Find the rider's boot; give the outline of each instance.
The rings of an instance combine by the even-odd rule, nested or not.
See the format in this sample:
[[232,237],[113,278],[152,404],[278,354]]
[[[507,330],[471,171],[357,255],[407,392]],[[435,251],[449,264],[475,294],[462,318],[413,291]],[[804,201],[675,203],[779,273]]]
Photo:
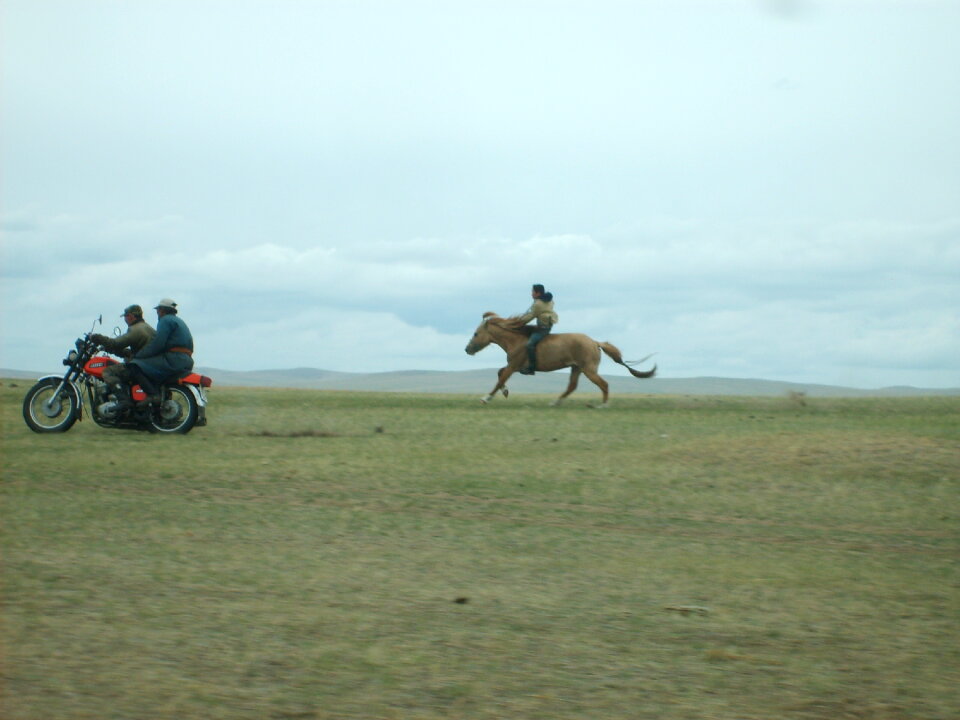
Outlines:
[[526,366],[518,371],[520,374],[529,375],[535,375],[536,360],[535,349],[528,349],[527,351],[528,361]]
[[131,391],[129,387],[122,383],[115,383],[113,387],[117,398],[117,409],[122,412],[133,408],[134,404],[131,397]]
[[154,405],[159,405],[162,400],[161,392],[155,384],[141,372],[138,381],[146,397],[137,404],[141,406]]

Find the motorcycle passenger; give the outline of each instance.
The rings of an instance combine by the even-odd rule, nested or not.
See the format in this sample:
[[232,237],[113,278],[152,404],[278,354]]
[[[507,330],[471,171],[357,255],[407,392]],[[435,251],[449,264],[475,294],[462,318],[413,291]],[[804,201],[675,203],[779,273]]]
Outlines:
[[[91,334],[91,339],[103,347],[107,352],[128,358],[146,346],[156,334],[156,330],[144,321],[142,307],[136,303],[125,308],[122,316],[128,327],[127,332],[115,338],[111,338],[100,334]],[[103,380],[117,391],[117,396],[122,402],[130,396],[126,384],[128,379],[127,366],[121,363],[107,367],[103,373]]]
[[160,403],[159,387],[168,380],[181,377],[189,373],[193,367],[192,355],[194,346],[192,335],[185,322],[178,316],[177,303],[168,298],[164,298],[155,307],[158,317],[156,334],[148,344],[137,352],[129,363],[131,372],[148,396],[147,402]]
[[523,314],[514,318],[517,322],[526,323],[534,319],[536,320],[536,327],[530,336],[526,346],[527,354],[527,365],[518,371],[522,374],[531,375],[535,374],[536,362],[536,345],[551,332],[552,326],[558,322],[558,316],[554,309],[553,297],[552,293],[545,291],[543,284],[536,284],[532,286],[531,295],[533,302],[529,309]]

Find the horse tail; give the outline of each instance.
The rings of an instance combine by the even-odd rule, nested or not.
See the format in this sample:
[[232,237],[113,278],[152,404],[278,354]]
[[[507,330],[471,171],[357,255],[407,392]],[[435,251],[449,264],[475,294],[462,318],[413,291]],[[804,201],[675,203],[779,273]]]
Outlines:
[[633,369],[632,365],[639,364],[649,359],[653,354],[647,356],[639,360],[633,361],[627,361],[623,360],[620,350],[615,346],[608,342],[601,342],[597,344],[603,352],[615,362],[624,366],[634,377],[641,378],[654,378],[657,368],[656,364],[650,371],[640,371]]

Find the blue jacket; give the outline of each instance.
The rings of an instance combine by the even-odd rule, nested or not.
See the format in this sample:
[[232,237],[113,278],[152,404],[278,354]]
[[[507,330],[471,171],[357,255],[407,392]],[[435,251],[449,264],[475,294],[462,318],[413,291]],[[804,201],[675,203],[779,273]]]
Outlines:
[[135,354],[135,358],[147,358],[163,354],[173,347],[184,348],[193,351],[194,347],[192,335],[184,321],[174,314],[166,314],[159,319],[156,330],[156,334],[150,342]]
[[192,352],[194,346],[192,336],[188,327],[177,315],[169,314],[159,318],[156,334],[151,341],[138,352],[130,362],[138,366],[154,381],[164,381],[169,378],[181,376],[189,372],[193,367],[193,360],[190,354],[182,352],[170,352],[170,348],[184,348]]

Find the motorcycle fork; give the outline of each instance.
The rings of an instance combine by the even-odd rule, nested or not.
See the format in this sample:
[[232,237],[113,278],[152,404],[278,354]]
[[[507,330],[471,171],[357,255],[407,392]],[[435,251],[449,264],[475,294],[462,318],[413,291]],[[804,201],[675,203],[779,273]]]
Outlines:
[[54,402],[59,401],[59,400],[65,389],[71,383],[68,379],[69,373],[61,379],[56,390],[47,402],[46,404],[49,410],[52,408]]
[[54,403],[58,401],[66,393],[72,392],[68,387],[75,393],[78,405],[78,420],[83,420],[83,394],[82,390],[74,380],[69,377],[75,372],[71,371],[62,377],[56,390],[46,404],[47,408],[52,410]]

